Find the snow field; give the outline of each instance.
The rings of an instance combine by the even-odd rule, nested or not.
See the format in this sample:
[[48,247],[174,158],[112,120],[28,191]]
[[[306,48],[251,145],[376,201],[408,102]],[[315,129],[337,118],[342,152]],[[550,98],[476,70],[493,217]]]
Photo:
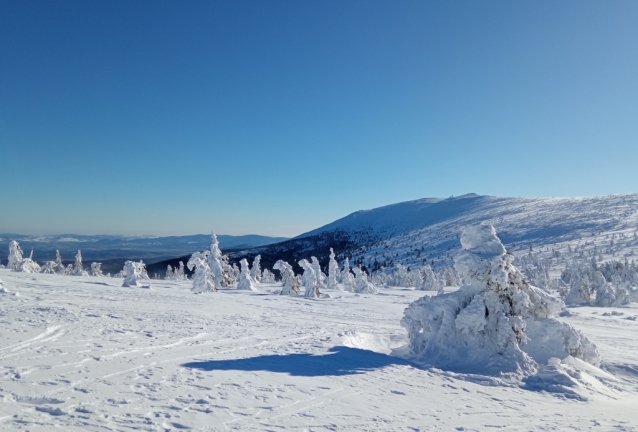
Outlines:
[[6,293],[0,296],[0,430],[51,431],[135,430],[152,431],[177,430],[479,430],[495,427],[511,430],[638,430],[638,304],[617,308],[571,308],[572,316],[561,318],[582,331],[597,345],[603,360],[602,369],[613,376],[597,380],[587,389],[588,401],[581,401],[521,387],[497,385],[488,377],[421,368],[395,356],[408,341],[400,322],[405,306],[429,292],[383,287],[376,296],[327,289],[323,299],[282,296],[280,284],[259,284],[260,293],[223,289],[216,293],[191,294],[191,282],[153,281],[152,289],[122,288],[120,279],[18,273],[0,270]]

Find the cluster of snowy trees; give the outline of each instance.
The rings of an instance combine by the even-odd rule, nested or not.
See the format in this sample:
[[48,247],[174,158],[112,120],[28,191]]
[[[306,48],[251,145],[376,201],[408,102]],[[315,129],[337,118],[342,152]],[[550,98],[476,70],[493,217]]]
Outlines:
[[[192,255],[187,264],[188,269],[192,271],[194,270],[192,291],[197,293],[204,292],[216,291],[223,287],[232,286],[238,278],[242,277],[236,266],[230,266],[227,257],[221,253],[218,240],[216,234],[212,233],[211,249],[203,252],[196,252]],[[258,268],[259,262],[256,258]]]
[[568,305],[574,306],[584,304],[589,304],[597,306],[619,306],[638,301],[638,267],[633,260],[630,264],[626,258],[624,262],[614,261],[598,264],[593,260],[589,262],[574,262],[567,264],[558,281],[559,285],[559,291]]
[[568,324],[554,319],[565,307],[561,299],[527,283],[524,276],[511,262],[512,256],[507,253],[491,225],[482,224],[464,228],[461,237],[462,251],[455,257],[455,268],[466,283],[457,291],[430,297],[426,296],[414,302],[406,309],[401,323],[408,333],[410,353],[414,359],[435,367],[465,372],[517,378],[533,375],[544,367],[556,367],[556,363],[570,356],[597,366],[601,362],[596,346],[579,331]]
[[[83,276],[104,277],[101,267],[102,263],[98,262],[93,262],[88,271],[84,268],[81,251],[79,249],[75,257],[75,262],[65,267],[62,262],[62,258],[58,250],[56,252],[56,257],[54,261],[47,261],[42,267],[32,260],[32,252],[30,258],[24,258],[23,253],[17,241],[11,241],[9,245],[8,268],[13,271],[27,273],[39,273],[65,275],[72,276]],[[135,283],[132,278],[125,282],[123,286],[147,286],[141,284],[139,280],[150,281],[145,265],[142,261],[136,263],[127,260],[123,269],[114,277],[126,278],[130,276],[136,280]],[[110,273],[105,276],[110,277]]]
[[446,267],[440,268],[436,273],[428,264],[420,268],[410,269],[406,266],[401,264],[397,264],[389,275],[386,269],[382,267],[379,271],[372,275],[372,280],[375,284],[385,286],[393,286],[411,288],[419,290],[443,292],[443,288],[447,286],[460,286],[463,282],[461,277],[453,267]]

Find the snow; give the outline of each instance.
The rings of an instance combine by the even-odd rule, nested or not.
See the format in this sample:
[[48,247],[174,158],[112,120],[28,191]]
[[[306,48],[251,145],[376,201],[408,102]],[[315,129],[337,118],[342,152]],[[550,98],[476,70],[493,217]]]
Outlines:
[[[59,430],[173,430],[189,428],[196,430],[484,430],[496,427],[509,430],[564,429],[637,430],[638,360],[637,321],[625,319],[638,316],[638,305],[606,309],[618,315],[603,316],[599,307],[574,307],[572,316],[559,318],[584,332],[598,345],[603,362],[600,369],[563,360],[521,386],[496,386],[490,377],[419,367],[399,357],[389,355],[407,343],[405,331],[398,325],[406,306],[427,292],[395,288],[380,288],[380,295],[364,295],[332,290],[327,298],[315,299],[279,295],[281,285],[260,285],[260,293],[223,289],[216,293],[192,295],[189,282],[156,281],[149,290],[120,288],[117,279],[24,274],[0,270],[5,287],[21,296],[4,296],[0,308],[2,321],[0,429],[40,431]],[[590,378],[592,383],[572,377],[568,372]],[[566,389],[572,389],[576,397],[566,397]]]

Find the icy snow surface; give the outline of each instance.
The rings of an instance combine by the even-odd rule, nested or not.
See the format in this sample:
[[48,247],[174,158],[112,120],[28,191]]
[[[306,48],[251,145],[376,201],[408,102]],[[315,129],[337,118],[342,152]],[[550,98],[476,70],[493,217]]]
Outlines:
[[600,369],[569,357],[562,362],[552,359],[540,372],[519,386],[497,385],[488,377],[417,367],[397,356],[407,341],[400,321],[406,306],[428,292],[381,287],[375,296],[327,289],[319,300],[279,295],[281,285],[259,285],[261,293],[223,289],[216,293],[191,294],[191,281],[154,281],[151,289],[121,288],[121,279],[18,273],[0,270],[6,293],[0,296],[0,430],[59,431],[270,430],[314,431],[327,430],[550,430],[638,430],[638,304],[620,308],[571,307],[572,315],[560,318],[585,333],[598,346],[603,362]]

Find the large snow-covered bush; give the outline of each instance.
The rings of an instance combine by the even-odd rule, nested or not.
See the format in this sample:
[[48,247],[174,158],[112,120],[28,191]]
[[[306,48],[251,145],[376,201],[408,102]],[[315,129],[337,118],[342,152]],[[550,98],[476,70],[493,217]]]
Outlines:
[[300,290],[298,281],[295,276],[293,267],[285,261],[278,260],[273,267],[274,269],[279,270],[281,275],[282,281],[282,288],[281,295],[298,295]]
[[551,358],[575,357],[597,366],[600,360],[596,346],[579,331],[571,326],[553,318],[565,307],[562,301],[527,283],[520,272],[511,263],[511,256],[506,251],[491,225],[481,224],[467,227],[462,231],[461,240],[462,250],[455,259],[455,268],[466,284],[457,291],[433,297],[424,297],[412,303],[406,309],[401,324],[408,330],[410,355],[416,360],[443,369],[482,374],[520,377],[536,373],[539,364],[545,364]]

